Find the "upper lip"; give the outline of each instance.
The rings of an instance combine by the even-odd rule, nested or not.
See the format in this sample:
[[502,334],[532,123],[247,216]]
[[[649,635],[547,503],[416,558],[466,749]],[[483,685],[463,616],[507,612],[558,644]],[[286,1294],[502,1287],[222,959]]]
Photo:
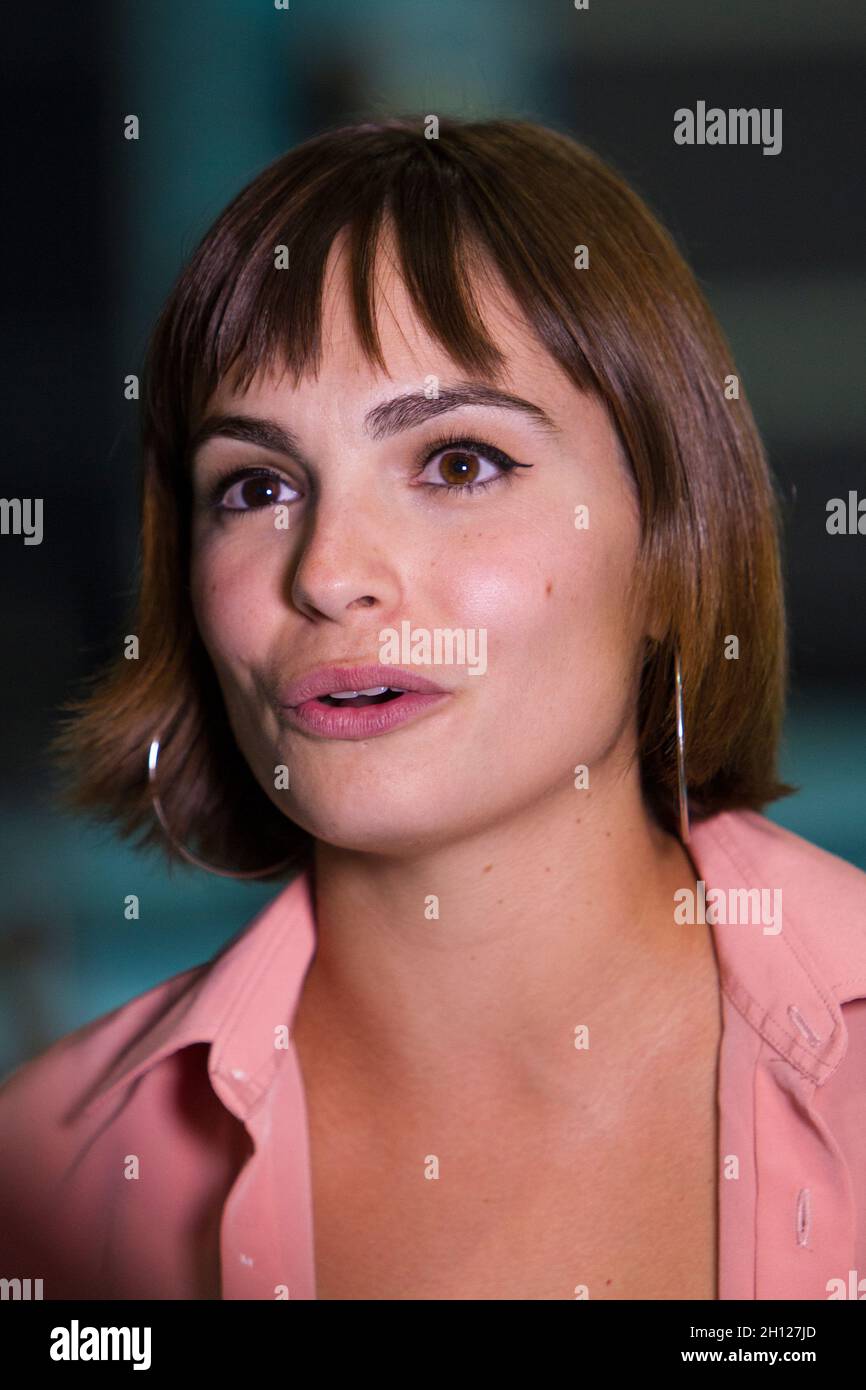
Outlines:
[[447,693],[441,686],[409,670],[389,665],[337,666],[320,666],[282,689],[279,699],[282,706],[296,707],[309,699],[339,691],[367,689],[376,686],[385,686],[402,690],[424,693]]

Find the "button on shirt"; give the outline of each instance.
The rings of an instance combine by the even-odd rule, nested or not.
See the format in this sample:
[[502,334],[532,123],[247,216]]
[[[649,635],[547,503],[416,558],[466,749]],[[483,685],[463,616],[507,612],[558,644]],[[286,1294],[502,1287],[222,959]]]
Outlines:
[[[179,974],[67,1036],[11,1074],[0,1087],[0,1279],[42,1279],[45,1299],[315,1299],[316,1293],[308,1126],[302,1077],[290,1029],[316,941],[312,880],[307,872],[288,885],[211,961]],[[698,871],[691,914],[713,931],[722,989],[722,1028],[718,1073],[719,1298],[724,1299],[819,1299],[866,1296],[866,874],[753,811],[725,812],[693,827],[689,851]]]

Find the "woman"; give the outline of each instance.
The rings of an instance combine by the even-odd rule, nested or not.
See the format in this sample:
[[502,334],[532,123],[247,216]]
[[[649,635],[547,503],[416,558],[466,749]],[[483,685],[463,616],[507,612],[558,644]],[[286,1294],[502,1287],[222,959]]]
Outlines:
[[1,1094],[7,1275],[43,1276],[45,1298],[555,1299],[822,1298],[866,1258],[863,1063],[866,1059],[866,874],[767,821],[760,808],[791,791],[775,774],[787,668],[776,503],[761,442],[725,342],[678,251],[640,200],[596,157],[564,136],[523,121],[429,123],[409,118],[330,131],[277,160],[236,197],[202,241],[155,327],[145,371],[143,524],[137,660],[122,653],[74,710],[58,749],[75,767],[74,802],[167,847],[170,858],[285,884],[267,908],[219,954],[72,1034],[11,1076]]

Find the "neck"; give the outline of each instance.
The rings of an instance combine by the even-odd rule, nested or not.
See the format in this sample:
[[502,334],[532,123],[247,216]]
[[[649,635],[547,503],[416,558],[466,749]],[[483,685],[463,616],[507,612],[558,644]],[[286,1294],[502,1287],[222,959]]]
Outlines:
[[388,858],[316,843],[314,882],[318,945],[299,1005],[304,1027],[325,1040],[329,1058],[378,1092],[447,1091],[466,1071],[468,1058],[476,1074],[542,1094],[571,1074],[575,1028],[616,1029],[639,1012],[649,993],[669,989],[673,970],[684,974],[707,948],[707,934],[687,933],[674,925],[674,890],[694,883],[695,869],[679,841],[659,828],[643,804],[635,775],[593,792],[592,806],[570,787],[509,823],[487,827],[482,835],[429,848],[413,857]]

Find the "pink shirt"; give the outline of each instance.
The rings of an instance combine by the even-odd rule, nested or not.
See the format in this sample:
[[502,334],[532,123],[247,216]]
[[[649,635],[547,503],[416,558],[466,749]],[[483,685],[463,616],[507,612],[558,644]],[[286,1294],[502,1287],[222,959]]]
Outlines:
[[[290,1023],[316,943],[310,880],[306,873],[286,887],[213,960],[174,977],[62,1039],[9,1076],[0,1089],[0,1278],[42,1278],[44,1298],[171,1299],[314,1299],[316,1295],[307,1124],[301,1075],[293,1044],[280,1045],[278,1026]],[[827,1299],[833,1289],[866,1277],[866,874],[753,812],[724,813],[693,828],[690,851],[706,886],[707,906],[724,901],[727,922],[711,921],[721,973],[723,1024],[719,1063],[719,1295],[721,1299]],[[765,889],[766,911],[749,920],[736,889]],[[775,889],[781,890],[781,932],[771,925]]]

